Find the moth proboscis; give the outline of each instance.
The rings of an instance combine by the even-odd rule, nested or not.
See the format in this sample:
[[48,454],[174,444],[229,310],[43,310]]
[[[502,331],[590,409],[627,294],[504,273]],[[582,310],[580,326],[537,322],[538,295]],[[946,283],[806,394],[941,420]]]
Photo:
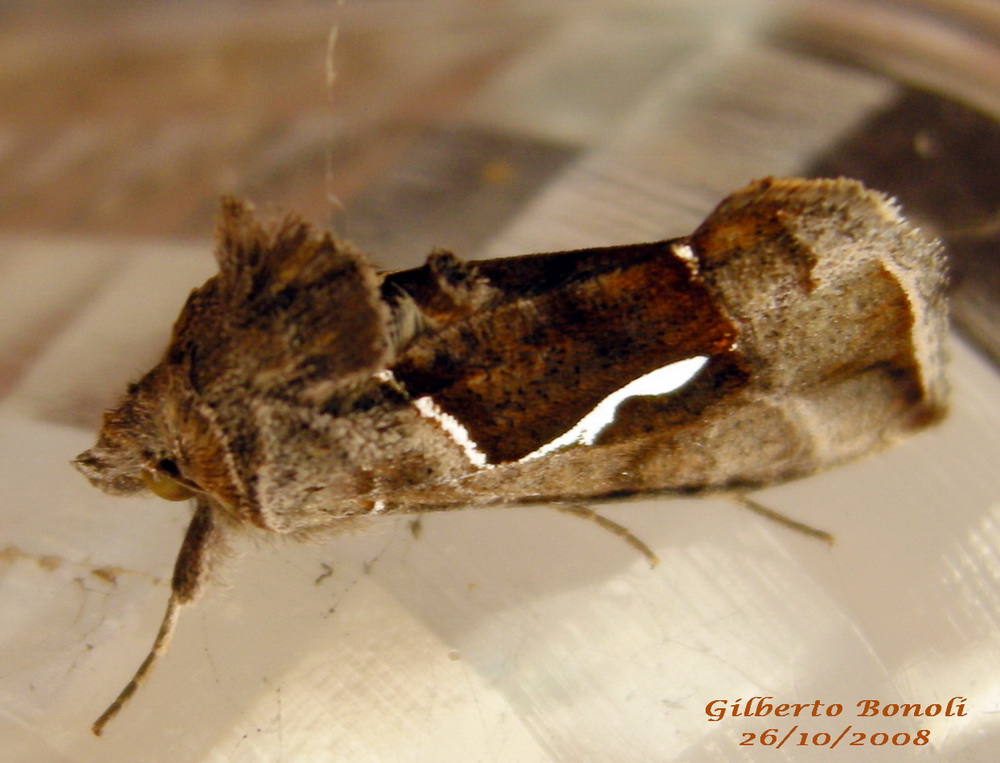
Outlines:
[[942,346],[946,330],[945,269],[941,246],[905,221],[893,201],[850,180],[764,179],[727,197],[689,237],[650,243],[468,262],[438,250],[418,269],[383,273],[356,249],[290,216],[270,226],[258,222],[249,206],[229,198],[222,205],[216,252],[220,272],[190,294],[162,359],[106,415],[97,443],[73,462],[90,481],[112,495],[151,491],[171,500],[193,498],[194,513],[175,564],[168,607],[154,645],[132,680],[92,727],[97,735],[130,697],[168,644],[181,608],[198,597],[228,535],[246,527],[304,539],[359,526],[373,517],[481,506],[534,503],[575,504],[647,493],[692,494],[776,484],[878,450],[936,421],[945,411]]

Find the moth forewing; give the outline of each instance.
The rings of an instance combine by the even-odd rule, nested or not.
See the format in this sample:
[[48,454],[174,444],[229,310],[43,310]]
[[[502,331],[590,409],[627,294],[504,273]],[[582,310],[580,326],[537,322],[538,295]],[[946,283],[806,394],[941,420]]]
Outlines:
[[439,250],[419,269],[381,274],[356,250],[291,218],[266,227],[240,201],[224,201],[217,255],[221,272],[191,294],[162,361],[132,386],[119,406],[107,414],[97,444],[74,462],[93,484],[116,495],[153,487],[168,498],[193,493],[197,507],[175,567],[170,604],[153,648],[134,678],[94,726],[96,734],[121,709],[167,645],[180,608],[197,597],[228,534],[247,527],[300,538],[335,531],[376,515],[514,503],[573,502],[654,492],[687,493],[774,484],[880,449],[940,418],[946,405],[942,353],[946,322],[944,263],[940,247],[906,222],[889,199],[850,180],[766,179],[727,197],[689,239],[470,262]]

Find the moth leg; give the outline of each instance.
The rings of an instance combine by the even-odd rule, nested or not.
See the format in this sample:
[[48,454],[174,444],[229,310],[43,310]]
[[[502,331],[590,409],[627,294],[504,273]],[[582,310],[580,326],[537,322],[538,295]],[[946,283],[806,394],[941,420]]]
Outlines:
[[832,546],[835,539],[831,533],[811,526],[793,519],[748,498],[744,493],[730,493],[725,496],[737,504],[785,527],[822,541]]
[[213,510],[203,499],[199,499],[194,515],[188,527],[175,564],[172,580],[171,593],[161,625],[150,650],[132,678],[116,698],[93,724],[92,732],[100,737],[106,724],[115,717],[148,676],[155,663],[168,649],[178,622],[181,608],[195,600],[203,588],[209,571],[210,552],[220,543],[220,528]]
[[599,514],[592,509],[583,505],[554,503],[550,506],[558,511],[594,522],[602,528],[611,532],[623,540],[645,557],[651,568],[655,568],[659,563],[659,559],[649,546],[623,526]]

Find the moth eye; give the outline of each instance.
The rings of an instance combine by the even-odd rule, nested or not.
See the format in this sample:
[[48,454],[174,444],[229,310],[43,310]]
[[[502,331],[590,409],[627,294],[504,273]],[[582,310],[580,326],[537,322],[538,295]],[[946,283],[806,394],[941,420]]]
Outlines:
[[188,499],[194,495],[192,490],[179,481],[180,471],[176,463],[171,459],[163,459],[156,464],[156,469],[144,469],[142,473],[143,480],[148,489],[160,498],[171,501],[178,501]]
[[180,470],[176,462],[172,459],[168,458],[164,458],[157,463],[156,468],[158,471],[173,479],[178,479],[181,475]]

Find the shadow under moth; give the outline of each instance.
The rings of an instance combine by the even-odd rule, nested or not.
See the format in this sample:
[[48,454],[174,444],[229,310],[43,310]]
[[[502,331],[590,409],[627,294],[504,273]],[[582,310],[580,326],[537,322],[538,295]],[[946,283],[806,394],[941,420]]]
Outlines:
[[946,331],[945,276],[941,246],[904,221],[893,201],[850,180],[764,179],[726,198],[690,237],[650,243],[468,262],[438,250],[418,269],[381,272],[362,253],[293,217],[262,225],[247,205],[228,198],[222,205],[216,253],[220,272],[189,295],[161,362],[129,388],[118,406],[106,413],[98,441],[73,463],[94,485],[117,496],[149,490],[166,499],[194,499],[194,513],[176,561],[167,611],[150,652],[131,681],[93,726],[95,734],[120,710],[167,647],[182,607],[197,599],[230,534],[248,526],[302,540],[354,527],[376,516],[524,503],[563,504],[655,493],[742,491],[787,480],[881,449],[941,418],[945,409],[942,345]]

